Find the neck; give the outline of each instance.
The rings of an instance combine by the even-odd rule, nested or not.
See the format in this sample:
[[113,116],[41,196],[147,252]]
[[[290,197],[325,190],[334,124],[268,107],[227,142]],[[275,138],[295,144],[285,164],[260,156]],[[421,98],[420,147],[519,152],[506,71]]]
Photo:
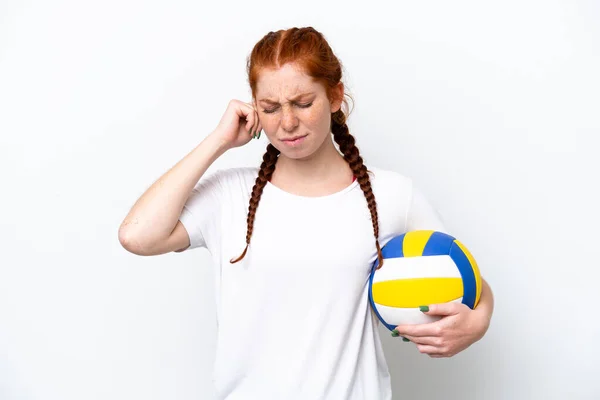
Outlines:
[[349,166],[342,156],[335,147],[331,136],[326,139],[321,147],[312,155],[304,159],[294,159],[286,157],[282,154],[280,155],[274,172],[274,176],[285,177],[284,179],[300,183],[313,183],[321,181],[327,181],[343,178],[352,177],[352,172]]

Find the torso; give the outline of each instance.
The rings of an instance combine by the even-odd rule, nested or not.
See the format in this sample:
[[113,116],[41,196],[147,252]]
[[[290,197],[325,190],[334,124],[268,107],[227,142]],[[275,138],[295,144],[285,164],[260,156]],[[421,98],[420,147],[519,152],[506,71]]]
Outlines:
[[[387,367],[378,335],[376,319],[369,308],[367,286],[372,264],[377,256],[369,210],[360,186],[350,178],[329,194],[316,197],[300,196],[290,193],[270,182],[265,187],[257,210],[251,244],[245,258],[237,264],[230,264],[229,260],[240,253],[245,242],[247,205],[257,170],[245,169],[238,174],[244,181],[230,185],[234,188],[244,188],[246,195],[232,194],[235,203],[228,205],[220,220],[220,246],[211,250],[219,267],[217,279],[217,300],[219,335],[215,376],[220,399],[362,399],[366,398],[389,399],[391,395]],[[376,178],[372,180],[380,218],[380,245],[404,231],[411,183],[398,174],[376,170]]]

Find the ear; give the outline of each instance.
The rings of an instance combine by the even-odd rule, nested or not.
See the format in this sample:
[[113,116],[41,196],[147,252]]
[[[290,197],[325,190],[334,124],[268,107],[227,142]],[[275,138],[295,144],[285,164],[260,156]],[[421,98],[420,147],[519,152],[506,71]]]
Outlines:
[[332,91],[333,97],[332,101],[330,103],[331,109],[331,113],[334,113],[340,110],[343,101],[344,95],[344,86],[342,82],[340,82]]

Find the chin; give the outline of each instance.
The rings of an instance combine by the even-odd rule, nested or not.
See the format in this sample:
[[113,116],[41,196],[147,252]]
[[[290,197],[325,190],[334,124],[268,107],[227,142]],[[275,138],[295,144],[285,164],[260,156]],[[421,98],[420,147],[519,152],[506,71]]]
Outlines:
[[280,148],[280,153],[286,157],[286,158],[296,160],[303,160],[310,159],[313,154],[315,153],[314,149],[299,149],[296,151],[289,151],[289,149],[283,149],[284,151],[283,152]]

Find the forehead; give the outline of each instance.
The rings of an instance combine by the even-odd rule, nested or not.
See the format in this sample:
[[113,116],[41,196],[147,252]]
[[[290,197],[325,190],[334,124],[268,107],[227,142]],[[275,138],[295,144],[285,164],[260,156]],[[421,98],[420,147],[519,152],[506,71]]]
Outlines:
[[261,98],[274,98],[287,97],[301,94],[307,92],[316,92],[323,91],[323,88],[309,76],[300,69],[291,64],[287,64],[278,69],[264,69],[260,72],[257,80],[256,95]]

